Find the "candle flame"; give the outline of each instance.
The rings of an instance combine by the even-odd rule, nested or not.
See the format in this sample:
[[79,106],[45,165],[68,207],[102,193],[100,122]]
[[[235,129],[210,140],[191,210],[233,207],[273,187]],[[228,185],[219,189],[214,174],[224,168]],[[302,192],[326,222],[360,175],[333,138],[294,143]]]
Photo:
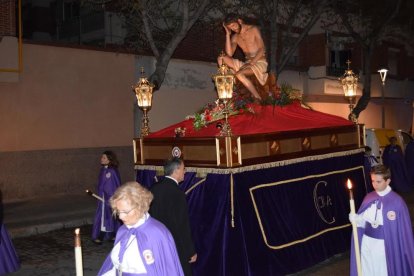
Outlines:
[[76,228],[75,230],[75,234],[78,235],[80,234],[80,228]]
[[352,183],[349,178],[347,181],[347,186],[350,191],[352,188]]

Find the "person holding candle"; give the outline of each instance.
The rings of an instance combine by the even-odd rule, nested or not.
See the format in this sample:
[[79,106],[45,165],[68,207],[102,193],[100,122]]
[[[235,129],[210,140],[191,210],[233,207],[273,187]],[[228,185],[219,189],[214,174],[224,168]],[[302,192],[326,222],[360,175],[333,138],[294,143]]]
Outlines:
[[[360,246],[361,258],[362,275],[414,275],[414,243],[412,227],[409,212],[406,204],[402,198],[389,187],[391,180],[391,174],[389,169],[381,164],[372,168],[371,173],[372,184],[374,191],[366,195],[357,214],[350,214],[349,218],[352,223],[356,223],[358,230],[358,238]],[[357,275],[354,245],[352,241],[351,256],[351,262],[350,275]]]
[[167,228],[159,221],[151,217],[148,212],[150,204],[153,198],[151,192],[136,182],[128,182],[118,188],[110,200],[113,210],[124,223],[118,230],[113,248],[97,275],[110,276],[122,275],[133,276],[138,275],[161,276],[184,276],[180,263],[173,237]]
[[120,175],[117,168],[119,163],[114,152],[110,151],[103,151],[100,161],[102,167],[100,171],[97,190],[97,194],[102,200],[97,200],[97,207],[92,230],[92,239],[95,244],[102,244],[102,240],[113,240],[120,225],[119,221],[116,217],[112,216],[112,211],[109,202],[110,197],[114,194],[115,190],[120,186]]

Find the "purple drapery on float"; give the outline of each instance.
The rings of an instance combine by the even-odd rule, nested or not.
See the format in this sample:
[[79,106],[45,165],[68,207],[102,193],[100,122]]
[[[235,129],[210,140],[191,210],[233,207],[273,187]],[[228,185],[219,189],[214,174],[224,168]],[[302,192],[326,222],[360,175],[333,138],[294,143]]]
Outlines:
[[[354,194],[357,204],[361,202],[365,192],[365,184],[363,154],[361,150],[342,152],[231,169],[187,168],[185,179],[179,186],[187,195],[193,236],[199,258],[193,267],[194,275],[283,275],[299,271],[318,263],[336,254],[349,250],[351,229],[348,219],[349,203],[346,181],[349,177],[354,184]],[[162,167],[148,166],[137,166],[137,181],[148,187],[152,185],[157,171],[162,171]]]

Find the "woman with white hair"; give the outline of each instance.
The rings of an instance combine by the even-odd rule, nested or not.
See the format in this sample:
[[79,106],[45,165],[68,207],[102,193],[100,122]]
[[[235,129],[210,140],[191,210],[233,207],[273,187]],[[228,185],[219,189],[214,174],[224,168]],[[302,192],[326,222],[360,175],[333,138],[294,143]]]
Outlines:
[[115,276],[120,275],[124,276],[147,275],[167,276],[184,275],[179,260],[174,241],[168,229],[161,223],[150,216],[148,212],[153,196],[148,190],[136,182],[127,182],[116,190],[110,201],[114,213],[123,221],[124,225],[120,227],[117,233],[113,249],[105,261],[98,274],[106,276]]

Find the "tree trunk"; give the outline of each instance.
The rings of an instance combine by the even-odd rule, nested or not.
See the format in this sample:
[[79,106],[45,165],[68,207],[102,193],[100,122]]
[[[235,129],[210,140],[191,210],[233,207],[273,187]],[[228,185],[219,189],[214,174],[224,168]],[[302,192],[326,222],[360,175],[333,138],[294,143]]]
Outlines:
[[374,46],[371,42],[368,47],[363,47],[362,56],[363,54],[363,72],[362,72],[364,77],[363,82],[363,88],[362,95],[353,111],[354,117],[358,118],[360,113],[364,110],[365,110],[371,98],[371,64]]

